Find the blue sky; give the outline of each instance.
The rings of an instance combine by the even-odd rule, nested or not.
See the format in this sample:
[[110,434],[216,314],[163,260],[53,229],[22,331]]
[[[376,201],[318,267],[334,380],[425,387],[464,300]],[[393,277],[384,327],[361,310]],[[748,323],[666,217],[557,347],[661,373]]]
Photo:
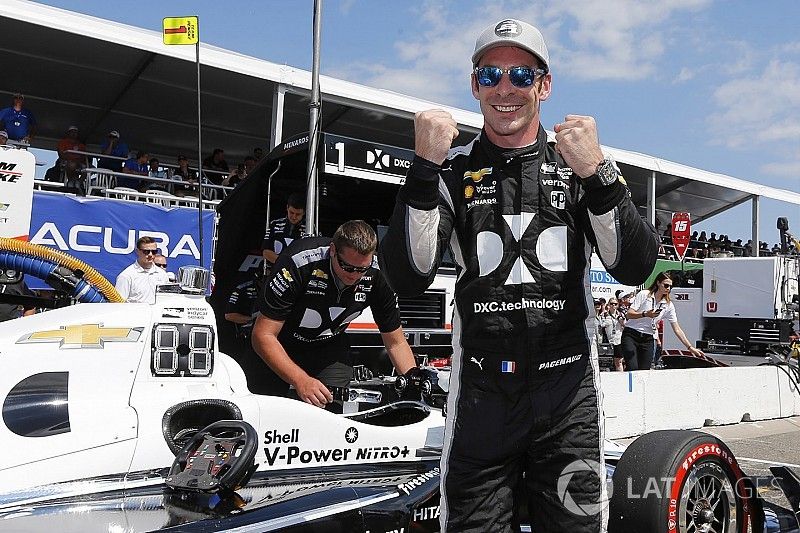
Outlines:
[[[541,29],[549,46],[555,93],[543,106],[543,124],[549,129],[569,112],[596,116],[602,144],[652,155],[707,170],[793,191],[800,191],[800,5],[797,0],[744,1],[670,0],[323,0],[321,73],[478,112],[468,86],[469,59],[476,35],[490,23],[508,16],[525,19]],[[93,0],[48,0],[43,3],[160,32],[163,16],[199,15],[201,41],[270,61],[310,70],[313,0],[193,0],[139,0],[136,4]],[[749,201],[697,227],[738,238],[749,239],[751,207]],[[800,212],[784,202],[761,200],[761,240],[777,243],[776,216],[789,216],[791,229],[800,236]]]

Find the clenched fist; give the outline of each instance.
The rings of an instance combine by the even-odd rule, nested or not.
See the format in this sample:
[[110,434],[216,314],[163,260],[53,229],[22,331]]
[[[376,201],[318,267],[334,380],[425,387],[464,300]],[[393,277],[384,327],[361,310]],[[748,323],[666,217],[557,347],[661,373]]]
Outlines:
[[584,179],[596,173],[597,166],[603,161],[604,157],[599,144],[595,121],[593,117],[577,115],[566,115],[564,122],[553,126],[556,133],[556,148],[576,175]]
[[443,163],[451,146],[453,141],[459,134],[455,121],[449,112],[439,109],[434,109],[416,113],[414,118],[415,134],[415,153],[420,157],[439,165]]

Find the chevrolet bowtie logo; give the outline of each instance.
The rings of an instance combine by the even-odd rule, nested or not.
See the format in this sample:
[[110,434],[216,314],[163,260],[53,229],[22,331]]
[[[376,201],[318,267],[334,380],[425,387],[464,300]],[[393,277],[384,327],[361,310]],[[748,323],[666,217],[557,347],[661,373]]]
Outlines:
[[99,324],[81,324],[77,325],[63,326],[57,330],[39,331],[22,336],[16,344],[35,343],[59,343],[59,348],[103,348],[105,342],[137,342],[144,328],[107,328]]

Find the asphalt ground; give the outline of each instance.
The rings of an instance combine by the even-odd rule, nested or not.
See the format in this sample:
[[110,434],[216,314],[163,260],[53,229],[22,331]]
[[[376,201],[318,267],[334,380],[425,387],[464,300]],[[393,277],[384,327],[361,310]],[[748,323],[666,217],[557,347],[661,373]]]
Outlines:
[[[759,491],[764,501],[790,509],[790,504],[777,486],[769,469],[769,465],[778,465],[787,466],[800,476],[800,415],[789,418],[741,423],[721,426],[705,427],[700,430],[720,438],[732,450],[745,474],[751,477],[759,476]],[[635,439],[619,439],[618,443],[627,444]]]

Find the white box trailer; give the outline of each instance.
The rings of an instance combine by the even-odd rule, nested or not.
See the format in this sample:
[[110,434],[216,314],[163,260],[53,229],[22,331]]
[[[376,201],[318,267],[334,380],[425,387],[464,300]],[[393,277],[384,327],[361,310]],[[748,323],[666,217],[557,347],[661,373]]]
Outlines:
[[705,260],[703,272],[703,303],[702,314],[703,348],[739,346],[743,353],[762,354],[768,346],[776,344],[788,344],[793,319],[792,300],[797,298],[800,272],[800,258],[785,256],[752,258],[714,258]]
[[784,291],[794,285],[794,294],[797,294],[797,279],[795,274],[793,284],[788,274],[793,270],[790,265],[795,260],[777,257],[715,258],[705,260],[703,272],[703,297],[704,303],[703,316],[707,318],[756,318],[767,319],[784,318]]

